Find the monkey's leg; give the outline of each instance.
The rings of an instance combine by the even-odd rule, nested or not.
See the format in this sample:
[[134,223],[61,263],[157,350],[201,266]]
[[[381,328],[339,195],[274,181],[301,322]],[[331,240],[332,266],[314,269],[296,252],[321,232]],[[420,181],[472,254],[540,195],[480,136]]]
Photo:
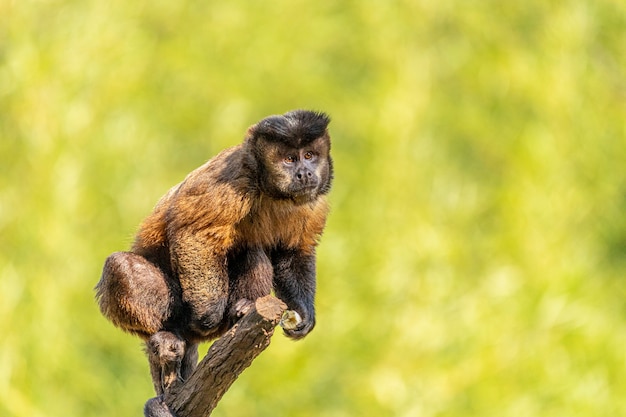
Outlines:
[[272,263],[262,248],[251,248],[231,255],[228,260],[229,270],[230,289],[229,300],[229,317],[232,325],[239,318],[247,313],[257,298],[270,294],[272,287],[272,280],[273,272]]
[[156,266],[141,256],[130,252],[116,252],[106,259],[101,278],[96,287],[96,295],[102,314],[110,320],[117,326],[129,332],[139,335],[145,340],[155,333],[163,329],[163,325],[174,309],[175,296],[162,271]]
[[[181,364],[185,355],[186,345],[184,341],[173,333],[163,330],[165,322],[176,308],[179,297],[174,292],[161,270],[141,256],[128,252],[119,252],[111,255],[105,263],[101,279],[96,287],[98,299],[102,313],[116,325],[127,331],[138,335],[146,340],[148,357],[155,390],[159,396],[181,379]],[[192,358],[197,349],[195,345],[190,353]]]
[[185,353],[182,361],[181,366],[180,374],[183,381],[186,381],[196,368],[198,361],[198,345],[193,343],[187,342]]

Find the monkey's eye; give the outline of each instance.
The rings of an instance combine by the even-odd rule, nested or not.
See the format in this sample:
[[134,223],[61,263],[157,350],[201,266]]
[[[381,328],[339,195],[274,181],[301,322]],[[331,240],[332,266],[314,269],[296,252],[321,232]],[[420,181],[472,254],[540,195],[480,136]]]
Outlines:
[[304,158],[307,160],[311,160],[313,157],[314,156],[312,152],[310,151],[309,151],[305,153]]
[[284,162],[290,164],[296,162],[296,157],[292,155],[291,155],[284,158]]

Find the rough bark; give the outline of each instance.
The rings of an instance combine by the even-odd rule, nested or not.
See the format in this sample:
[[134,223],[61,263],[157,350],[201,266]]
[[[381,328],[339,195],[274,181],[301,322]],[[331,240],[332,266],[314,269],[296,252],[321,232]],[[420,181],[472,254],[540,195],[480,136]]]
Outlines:
[[[208,417],[224,394],[245,368],[268,346],[275,327],[279,324],[282,315],[287,307],[283,302],[272,296],[266,296],[258,299],[250,310],[239,320],[237,324],[219,339],[214,342],[206,355],[193,373],[183,385],[165,395],[164,402],[168,407],[171,414],[177,417]],[[167,411],[162,414],[153,411],[152,415],[167,415]],[[152,399],[146,404],[155,403],[159,399]],[[162,405],[163,410],[167,408]]]

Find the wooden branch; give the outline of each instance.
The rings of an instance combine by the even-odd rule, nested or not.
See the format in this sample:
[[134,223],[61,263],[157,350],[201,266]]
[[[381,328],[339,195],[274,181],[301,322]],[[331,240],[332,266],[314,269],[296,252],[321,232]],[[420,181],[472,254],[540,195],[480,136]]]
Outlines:
[[156,398],[149,400],[144,411],[145,416],[208,417],[224,394],[241,373],[269,344],[273,333],[287,307],[283,302],[271,295],[257,299],[254,305],[237,323],[234,327],[212,344],[207,354],[189,378],[182,386],[166,394],[164,399]]

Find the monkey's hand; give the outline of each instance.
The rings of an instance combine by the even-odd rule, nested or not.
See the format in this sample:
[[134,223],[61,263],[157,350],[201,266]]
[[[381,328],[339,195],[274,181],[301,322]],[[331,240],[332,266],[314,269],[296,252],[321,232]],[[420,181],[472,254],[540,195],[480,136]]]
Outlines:
[[295,340],[299,340],[303,338],[314,328],[315,324],[314,316],[306,316],[302,317],[296,310],[287,310],[281,319],[280,324],[286,336]]

